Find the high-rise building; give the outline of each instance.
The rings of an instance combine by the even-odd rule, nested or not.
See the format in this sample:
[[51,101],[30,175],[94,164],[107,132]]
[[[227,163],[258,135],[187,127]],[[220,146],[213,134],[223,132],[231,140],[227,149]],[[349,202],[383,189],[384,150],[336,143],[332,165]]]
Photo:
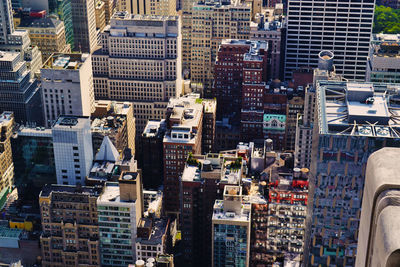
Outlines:
[[100,266],[100,256],[99,252],[100,246],[99,236],[98,213],[96,203],[101,191],[101,187],[93,187],[62,185],[46,185],[42,190],[39,196],[39,203],[41,215],[42,233],[40,240],[42,255],[42,266],[49,267],[76,266],[74,267],[83,266],[93,267]]
[[29,36],[31,40],[33,46],[37,46],[42,53],[42,62],[44,62],[54,53],[70,53],[70,45],[66,43],[65,29],[63,21],[52,18],[42,18],[38,19],[23,19],[18,26],[19,29],[29,30]]
[[24,30],[15,30],[14,27],[13,21],[11,0],[4,0],[0,5],[0,19],[3,23],[0,27],[0,50],[5,51],[21,53],[21,58],[27,61],[27,66],[31,71],[31,79],[34,75],[38,71],[42,63],[41,53],[37,47],[31,47],[31,44],[28,31]]
[[371,42],[371,47],[370,54],[368,58],[366,74],[366,81],[373,82],[381,82],[396,83],[400,83],[400,47],[399,49],[400,41],[400,35],[396,34],[383,34],[379,34],[373,35]]
[[139,0],[135,1],[131,1],[131,10],[125,10],[133,14],[138,15],[136,14],[145,15],[169,16],[176,16],[177,14],[176,9],[177,1],[171,0]]
[[74,41],[74,51],[86,53],[92,53],[98,45],[97,41],[96,26],[95,9],[94,0],[70,0],[71,6],[72,21]]
[[210,245],[212,232],[212,226],[211,221],[213,210],[213,206],[216,199],[222,199],[224,188],[227,185],[240,185],[244,170],[243,164],[237,154],[227,155],[210,153],[204,156],[198,155],[193,155],[189,156],[181,179],[180,199],[182,204],[181,211],[181,220],[183,255],[185,263],[192,266],[211,266],[211,249]]
[[223,40],[218,50],[214,70],[214,82],[212,90],[213,97],[215,97],[218,103],[217,114],[219,119],[226,116],[233,116],[233,114],[239,115],[241,110],[242,98],[243,74],[243,62],[244,54],[248,53],[252,48],[252,43],[248,41],[232,40]]
[[190,153],[197,154],[201,154],[201,140],[203,124],[203,105],[197,101],[199,95],[187,95],[176,99],[171,99],[167,109],[167,131],[164,137],[163,143],[164,159],[164,200],[163,198],[164,209],[167,214],[179,214],[180,210],[179,191],[180,186],[179,182],[179,178],[184,169],[186,160]]
[[309,254],[305,249],[305,255],[310,254],[309,266],[329,265],[346,266],[353,266],[355,262],[358,236],[358,231],[367,160],[371,153],[383,147],[400,146],[400,140],[398,132],[400,126],[398,122],[399,114],[397,110],[398,102],[396,97],[399,87],[395,85],[385,84],[359,83],[326,81],[318,81],[316,87],[316,113],[313,128],[314,132],[313,136],[309,201],[310,219],[307,223],[310,230],[309,247]]
[[93,145],[93,151],[97,152],[105,136],[108,136],[118,151],[120,155],[127,149],[129,149],[131,154],[135,156],[135,139],[136,135],[135,120],[132,103],[126,102],[118,102],[101,100],[99,101],[95,101],[95,109],[91,116],[92,123],[91,124],[92,139]]
[[372,30],[374,11],[374,0],[368,0],[344,2],[336,1],[332,2],[325,0],[289,0],[288,4],[285,71],[285,79],[292,78],[292,72],[303,66],[310,67],[317,67],[318,61],[318,55],[320,51],[325,50],[331,51],[335,54],[334,61],[337,74],[342,75],[347,79],[365,80],[365,74]]
[[304,111],[297,114],[296,128],[295,139],[295,166],[309,168],[311,163],[312,140],[313,130],[313,126],[315,106],[315,88],[311,85],[305,88],[304,105]]
[[212,219],[212,267],[233,266],[249,266],[250,252],[251,215],[251,203],[243,201],[242,186],[225,186],[223,196],[223,200],[216,200],[214,205]]
[[[132,12],[132,1],[130,0],[120,0],[115,2],[117,3],[116,7],[116,11],[123,12],[133,13]],[[113,14],[111,14],[110,18],[111,18]]]
[[241,135],[243,136],[243,140],[252,140],[255,138],[263,138],[263,124],[264,96],[266,88],[268,59],[267,56],[268,47],[265,41],[232,40],[223,40],[219,48],[214,71],[215,77],[213,89],[213,95],[217,98],[219,114],[218,115],[222,117],[227,116],[234,118],[240,118]]
[[127,266],[134,263],[136,259],[136,246],[137,226],[142,216],[143,210],[143,192],[140,174],[137,172],[123,172],[120,177],[117,183],[106,182],[104,188],[97,201],[97,206],[99,227],[101,266],[109,267],[114,266]]
[[115,0],[102,0],[105,4],[105,21],[106,25],[109,25],[110,21],[110,20],[112,16],[115,12],[117,7],[117,1]]
[[166,107],[170,98],[179,96],[182,87],[180,61],[180,30],[178,17],[172,17],[132,15],[126,12],[116,12],[111,20],[110,25],[106,27],[102,35],[102,47],[93,54],[92,58],[95,94],[96,99],[127,101],[133,102],[137,131],[142,133],[148,119],[164,119]]
[[73,21],[72,16],[72,8],[71,1],[69,0],[50,0],[48,1],[49,5],[49,13],[52,14],[56,14],[59,18],[64,24],[65,28],[65,32],[66,42],[70,45],[72,50],[76,49],[75,48],[74,37]]
[[266,89],[268,57],[267,55],[268,47],[266,43],[261,41],[252,41],[251,50],[243,55],[243,73],[241,111],[241,135],[243,141],[251,141],[254,139],[263,139],[265,130],[264,129],[265,120],[264,109],[264,101]]
[[259,23],[251,22],[250,25],[250,40],[257,40],[266,41],[268,44],[268,56],[270,64],[268,70],[268,79],[279,79],[283,80],[283,67],[284,63],[283,59],[283,48],[285,45],[285,35],[283,19],[282,18],[270,20],[266,16],[262,15]]
[[42,103],[40,95],[40,91],[37,79],[31,79],[31,71],[27,69],[27,64],[23,59],[21,53],[13,52],[0,52],[0,71],[2,74],[0,86],[0,112],[7,111],[12,111],[14,114],[14,122],[23,124],[28,123],[35,123],[38,125],[43,125],[43,118]]
[[5,0],[7,1],[2,1],[0,4],[0,17],[3,22],[1,25],[0,36],[0,44],[3,45],[8,44],[10,40],[9,41],[8,36],[12,34],[14,32],[14,28],[12,10],[12,5],[10,0]]
[[50,126],[57,120],[59,115],[90,116],[94,109],[93,80],[91,58],[89,54],[53,54],[44,65],[41,70],[42,94],[42,100],[44,104],[45,125]]
[[93,159],[92,137],[90,129],[90,121],[89,117],[77,116],[60,116],[53,126],[52,129],[53,143],[57,180],[57,184],[69,185],[84,184],[85,182],[85,177],[89,174]]
[[95,3],[95,12],[96,26],[96,30],[100,33],[104,29],[107,24],[106,25],[105,8],[105,2],[104,2],[100,0],[96,0]]
[[12,112],[3,112],[0,117],[0,135],[1,133],[0,144],[1,148],[0,153],[0,198],[2,199],[7,197],[7,194],[11,192],[12,187],[14,183],[14,167],[12,155],[11,142],[11,137],[13,133],[14,125],[14,117]]
[[364,195],[361,209],[360,226],[359,230],[356,262],[355,266],[360,267],[385,266],[394,266],[398,265],[400,261],[399,252],[399,242],[398,238],[399,230],[396,226],[400,219],[399,198],[400,177],[398,171],[398,159],[400,155],[400,150],[397,148],[383,148],[370,156],[367,164],[364,191]]
[[143,182],[144,187],[147,189],[151,188],[156,189],[163,184],[164,171],[163,164],[164,161],[163,156],[163,141],[166,130],[167,130],[166,122],[164,119],[159,121],[149,120],[142,134],[139,138],[138,145],[138,152],[136,155],[138,162],[139,168],[142,170]]
[[295,147],[296,129],[298,116],[303,114],[304,108],[304,95],[302,91],[300,92],[295,92],[288,97],[287,111],[286,118],[286,129],[284,146],[286,150],[294,151]]
[[208,153],[213,152],[215,148],[216,122],[217,105],[217,101],[214,99],[202,99],[203,109],[203,119],[202,144],[202,153]]
[[238,1],[232,2],[209,0],[211,1],[200,2],[190,6],[192,9],[191,14],[186,14],[187,18],[183,17],[183,22],[188,24],[183,24],[182,32],[183,40],[182,52],[184,72],[185,69],[190,71],[191,82],[195,84],[199,84],[203,89],[205,96],[211,96],[212,85],[214,80],[214,66],[219,46],[223,39],[249,39],[250,33],[251,7],[251,3]]
[[53,141],[51,129],[46,129],[42,127],[34,127],[20,126],[14,130],[14,135],[11,141],[14,165],[15,181],[16,186],[18,187],[22,184],[28,184],[29,190],[34,187],[40,191],[43,186],[47,184],[56,184],[56,175],[54,158]]
[[341,76],[336,74],[334,65],[333,64],[333,53],[329,51],[321,51],[319,55],[319,60],[318,67],[312,71],[312,75],[313,83],[308,84],[305,88],[304,99],[304,111],[298,113],[296,125],[295,146],[295,166],[301,168],[310,168],[311,161],[314,118],[315,116],[316,86],[318,81],[341,81],[343,80]]

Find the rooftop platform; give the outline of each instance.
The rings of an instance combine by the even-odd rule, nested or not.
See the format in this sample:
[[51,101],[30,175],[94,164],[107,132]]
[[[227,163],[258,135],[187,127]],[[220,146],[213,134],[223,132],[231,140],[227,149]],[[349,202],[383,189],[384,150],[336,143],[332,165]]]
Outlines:
[[320,81],[317,85],[317,98],[319,115],[318,120],[320,134],[333,134],[363,136],[368,132],[369,136],[375,137],[400,138],[400,85],[390,84],[357,83],[343,82]]

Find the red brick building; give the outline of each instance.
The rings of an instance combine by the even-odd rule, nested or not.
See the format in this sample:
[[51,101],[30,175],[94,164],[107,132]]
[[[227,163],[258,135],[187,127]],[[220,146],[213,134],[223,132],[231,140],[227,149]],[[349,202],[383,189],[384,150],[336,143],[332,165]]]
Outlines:
[[173,214],[178,215],[180,208],[179,193],[180,191],[179,178],[182,174],[189,153],[196,154],[201,154],[201,149],[203,110],[203,106],[198,99],[198,95],[189,95],[176,99],[171,99],[167,108],[167,125],[168,129],[163,140],[164,166],[164,196],[163,203],[166,214]]

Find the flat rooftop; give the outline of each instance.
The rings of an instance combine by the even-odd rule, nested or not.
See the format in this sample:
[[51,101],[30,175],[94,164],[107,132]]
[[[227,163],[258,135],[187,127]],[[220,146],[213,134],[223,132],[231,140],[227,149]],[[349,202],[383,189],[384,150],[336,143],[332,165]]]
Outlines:
[[161,135],[163,131],[164,133],[166,130],[166,123],[165,119],[161,119],[163,120],[148,120],[148,121],[142,134],[143,137],[155,137]]
[[[174,124],[169,132],[165,136],[163,142],[167,142],[186,143],[194,144],[197,137],[197,127],[199,127],[202,116],[203,110],[203,106],[196,96],[197,95],[189,95],[178,98],[170,99],[167,109],[171,111],[170,119]],[[189,134],[188,138],[173,138],[174,133],[181,134]]]
[[85,116],[60,116],[54,124],[53,128],[55,129],[66,128],[66,129],[73,128],[78,129],[83,128],[85,127],[87,122],[90,120],[89,117]]
[[317,99],[319,114],[318,121],[321,134],[333,134],[363,136],[366,132],[370,131],[370,136],[384,137],[389,138],[400,138],[400,85],[388,84],[357,83],[326,81],[320,81],[317,86],[318,90]]
[[[136,242],[137,242],[143,245],[155,245],[162,244],[163,240],[162,238],[166,232],[168,224],[167,220],[163,219],[157,219],[153,221],[152,229],[148,239],[142,238],[136,238]],[[145,221],[149,221],[152,219],[146,218],[142,218],[139,223],[140,225],[141,223],[146,224],[147,222]]]
[[94,196],[99,196],[100,192],[101,192],[101,188],[97,187],[83,186],[80,187],[72,185],[57,185],[53,184],[55,185],[47,185],[43,187],[41,193],[40,192],[40,197],[49,197],[52,192],[63,193],[69,193],[82,194]]
[[9,62],[15,60],[18,56],[19,58],[20,54],[15,52],[1,51],[0,52],[0,63],[1,61],[5,61]]
[[20,126],[17,133],[19,135],[17,136],[35,137],[39,137],[52,138],[52,132],[50,128],[38,127],[28,127]]
[[24,230],[18,229],[14,229],[6,227],[4,227],[0,226],[0,239],[5,238],[19,239],[23,231]]
[[[236,158],[230,156],[224,157],[217,154],[210,154],[203,156],[195,156],[196,160],[201,163],[202,169],[197,165],[190,164],[186,164],[186,165],[182,174],[182,181],[188,182],[192,182],[201,181],[205,179],[214,179],[218,180],[223,183],[230,184],[240,184],[242,177],[242,169],[235,167],[231,167],[231,164],[234,163]],[[218,157],[208,157],[208,155],[214,155]],[[205,167],[205,165],[212,166],[210,167]]]
[[90,54],[85,53],[81,54],[72,54],[54,53],[49,58],[43,65],[42,68],[45,69],[57,69],[62,70],[66,69],[71,70],[78,70],[86,60],[86,59],[90,57]]
[[99,197],[97,201],[99,203],[101,203],[101,205],[107,205],[107,203],[133,203],[136,201],[124,201],[120,199],[120,190],[118,182],[106,182],[104,186],[103,185],[103,190]]
[[227,221],[232,222],[238,222],[249,223],[250,221],[250,216],[251,204],[249,203],[242,203],[242,207],[239,213],[232,212],[228,211],[224,211],[224,200],[216,200],[214,204],[214,210],[212,218],[213,223],[230,224],[225,222]]

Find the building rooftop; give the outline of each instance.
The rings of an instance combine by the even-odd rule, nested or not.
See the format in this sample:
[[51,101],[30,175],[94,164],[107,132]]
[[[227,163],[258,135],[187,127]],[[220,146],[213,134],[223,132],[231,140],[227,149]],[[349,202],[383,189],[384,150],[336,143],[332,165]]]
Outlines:
[[197,137],[197,131],[201,121],[202,120],[203,106],[199,100],[198,102],[198,95],[194,94],[186,95],[182,97],[170,99],[167,108],[168,112],[170,113],[169,120],[172,124],[171,130],[167,132],[164,138],[163,142],[170,142],[183,143],[194,144]]
[[168,225],[168,221],[165,219],[155,219],[155,220],[148,218],[141,218],[138,224],[138,227],[147,227],[151,224],[151,230],[150,234],[147,239],[142,237],[143,238],[140,237],[136,238],[136,242],[141,244],[144,245],[155,245],[162,244],[163,242],[163,236],[166,234]]
[[152,21],[157,20],[163,21],[172,20],[179,20],[179,17],[177,16],[166,16],[152,15],[132,14],[126,11],[118,11],[117,13],[116,11],[112,17],[112,19],[117,19],[121,20],[121,19],[140,20],[138,21],[144,20],[148,20]]
[[251,203],[243,203],[242,202],[240,211],[236,213],[232,211],[228,211],[224,209],[224,200],[216,200],[214,204],[214,209],[212,219],[213,222],[218,224],[219,223],[226,224],[226,221],[233,222],[238,222],[249,223],[250,219]]
[[320,81],[317,86],[319,88],[317,98],[319,113],[318,121],[321,134],[332,134],[362,136],[370,136],[392,138],[400,138],[400,86],[393,84],[352,83],[344,82]]
[[148,120],[148,121],[142,134],[143,137],[149,137],[147,138],[154,137],[160,137],[165,133],[166,129],[166,123],[165,119],[161,119],[163,120]]
[[[120,195],[120,190],[119,183],[117,182],[106,182],[104,186],[103,185],[103,190],[97,201],[97,202],[102,204],[103,205],[109,203],[109,204],[116,203],[133,203],[136,201],[125,201],[121,200]],[[130,173],[131,176],[134,173]]]
[[61,70],[65,69],[70,70],[78,70],[90,55],[90,54],[85,53],[81,54],[79,53],[71,54],[55,53],[50,56],[48,60],[43,64],[42,69],[48,69]]
[[54,124],[53,127],[53,129],[60,129],[64,128],[68,129],[71,128],[78,129],[82,129],[86,127],[86,123],[89,119],[89,117],[87,116],[60,116]]
[[47,185],[43,187],[39,197],[49,197],[52,192],[63,193],[67,193],[89,195],[95,197],[99,196],[101,192],[101,187],[78,186],[68,185],[57,185],[53,184],[55,185]]
[[30,18],[22,19],[21,22],[18,27],[27,28],[55,28],[62,23],[62,21],[52,18],[47,17],[43,18],[36,18],[28,17]]
[[43,137],[52,138],[52,132],[50,128],[38,127],[32,127],[20,126],[17,131],[17,135],[19,136],[36,137]]
[[13,61],[18,57],[20,57],[20,53],[14,52],[10,52],[0,51],[0,62],[8,62]]
[[265,41],[253,40],[249,40],[230,39],[226,39],[222,40],[221,45],[231,45],[248,46],[249,48],[249,52],[244,54],[244,60],[249,61],[262,61],[263,59],[262,54],[263,56],[264,51],[268,51],[268,45]]
[[6,227],[0,226],[0,240],[6,238],[19,239],[22,234],[23,230],[19,229],[15,229]]
[[242,177],[242,161],[239,165],[238,162],[239,158],[235,157],[231,155],[226,155],[209,153],[209,154],[202,156],[195,156],[191,159],[189,158],[182,175],[182,181],[190,182],[201,181],[204,179],[213,179],[218,180],[223,183],[230,184],[240,184]]

